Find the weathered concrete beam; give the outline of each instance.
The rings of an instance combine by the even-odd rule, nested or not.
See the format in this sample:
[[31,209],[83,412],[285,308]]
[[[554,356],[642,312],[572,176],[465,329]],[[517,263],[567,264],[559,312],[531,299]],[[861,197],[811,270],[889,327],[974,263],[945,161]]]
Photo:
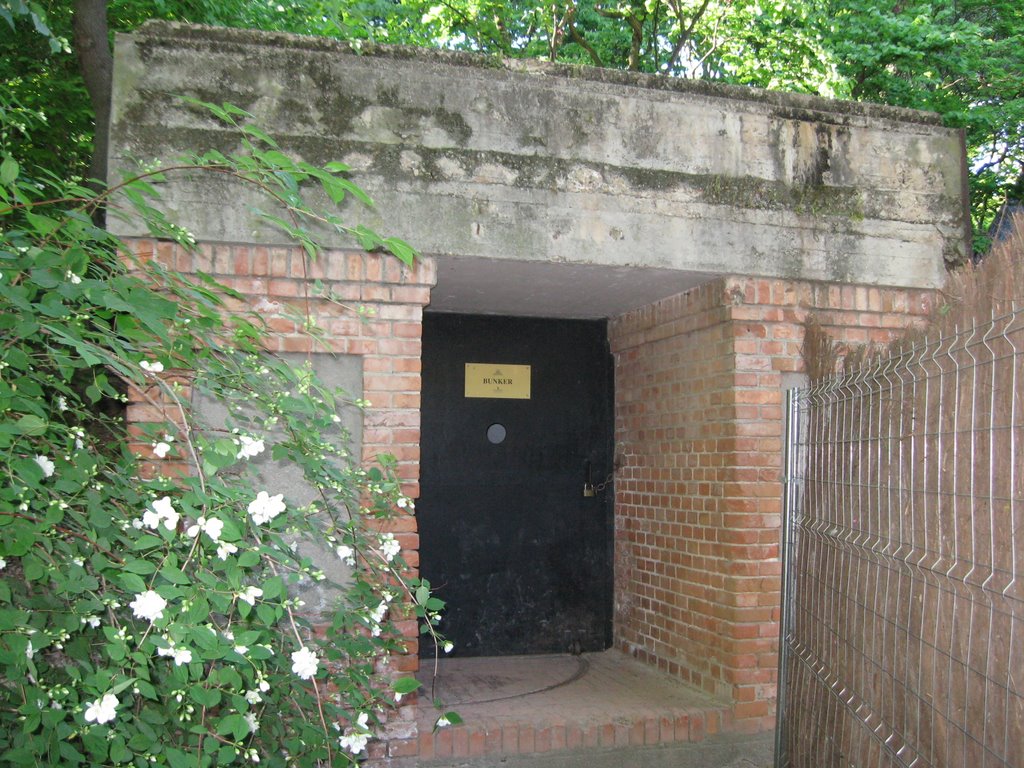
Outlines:
[[[925,287],[941,284],[944,258],[958,258],[964,249],[963,153],[958,132],[942,127],[936,115],[652,76],[398,48],[354,49],[332,40],[153,23],[117,40],[111,167],[126,169],[126,158],[168,158],[190,150],[233,149],[239,138],[210,116],[181,104],[180,95],[243,107],[290,152],[310,162],[343,161],[376,202],[375,211],[351,204],[345,217],[402,236],[426,253],[491,259],[665,268],[697,273],[724,273]],[[208,180],[171,185],[165,202],[202,240],[276,242],[282,236],[257,224],[240,189]]]

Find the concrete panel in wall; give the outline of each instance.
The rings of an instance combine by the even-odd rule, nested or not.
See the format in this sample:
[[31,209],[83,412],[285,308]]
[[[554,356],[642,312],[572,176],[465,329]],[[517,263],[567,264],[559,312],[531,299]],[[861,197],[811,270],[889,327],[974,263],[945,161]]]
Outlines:
[[[207,114],[182,105],[181,94],[246,108],[290,152],[309,162],[344,161],[378,205],[374,211],[353,204],[344,216],[401,235],[426,253],[495,259],[664,268],[711,275],[725,273],[921,287],[937,286],[943,277],[943,259],[958,258],[964,249],[963,155],[958,132],[942,127],[936,115],[652,76],[396,48],[353,50],[339,42],[283,35],[154,24],[117,40],[111,167],[124,170],[128,158],[168,158],[192,150],[235,148],[239,138]],[[247,195],[227,182],[176,183],[167,191],[166,204],[202,241],[279,242],[282,236],[259,225],[246,207]]]
[[[328,542],[303,541],[298,544],[297,555],[308,558],[325,574],[325,581],[315,582],[305,577],[290,588],[294,596],[304,601],[307,615],[322,616],[330,614],[341,595],[335,585],[347,586],[351,580],[351,569],[337,555]],[[283,494],[286,502],[292,508],[308,505],[319,497],[316,491],[305,479],[300,469],[290,462],[274,459],[270,453],[274,442],[283,438],[281,431],[253,429],[249,435],[266,439],[267,451],[247,461],[254,474],[254,492],[264,490],[272,495]],[[277,353],[290,366],[299,368],[309,361],[320,380],[330,387],[340,388],[352,402],[362,397],[362,364],[359,357],[350,355]],[[349,436],[345,449],[358,461],[361,454],[362,432],[362,413],[353,405],[339,407],[340,426]],[[194,397],[194,406],[200,419],[214,429],[224,428],[229,421],[227,404],[197,393]]]

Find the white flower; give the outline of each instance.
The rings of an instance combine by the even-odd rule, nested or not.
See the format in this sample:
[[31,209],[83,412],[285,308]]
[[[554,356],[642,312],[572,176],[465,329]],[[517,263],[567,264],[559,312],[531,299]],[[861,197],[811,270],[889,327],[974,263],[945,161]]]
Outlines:
[[229,542],[220,542],[217,549],[217,557],[222,560],[226,560],[228,556],[237,552],[239,547]]
[[262,701],[262,697],[259,692],[254,690],[250,690],[245,693],[244,697],[250,705],[256,705]]
[[368,741],[371,735],[368,729],[369,716],[364,712],[359,714],[355,727],[356,730],[340,737],[339,742],[342,748],[354,755],[361,753],[365,748]]
[[265,450],[265,445],[263,439],[256,439],[246,435],[239,435],[239,442],[240,447],[236,457],[238,459],[244,459],[253,458],[261,453]]
[[381,555],[389,562],[400,553],[401,546],[392,534],[388,533],[381,537],[380,546]]
[[340,545],[335,550],[338,557],[350,565],[354,563],[354,550],[350,547],[346,545]]
[[4,558],[0,558],[0,570],[1,570],[5,569],[7,564],[5,559]]
[[382,621],[388,609],[387,602],[383,601],[374,609],[371,616],[374,622],[378,623]]
[[247,509],[255,524],[260,525],[268,522],[285,510],[286,506],[283,500],[283,494],[278,494],[272,497],[265,491],[260,491],[254,501],[250,502]]
[[203,530],[212,541],[218,541],[222,533],[224,526],[224,522],[217,518],[211,518],[206,520],[206,524]]
[[339,737],[339,743],[342,748],[354,755],[358,755],[365,750],[370,734],[366,733],[354,733]]
[[172,654],[175,665],[180,666],[184,664],[192,663],[193,657],[191,650],[187,649],[174,649]]
[[270,690],[270,685],[265,680],[261,679],[258,684],[259,691],[265,693]]
[[33,645],[30,640],[27,644],[25,652],[27,659],[31,660],[34,656],[34,650]]
[[82,283],[82,278],[71,270],[67,270],[65,275],[65,279],[72,283],[76,285]]
[[173,507],[171,500],[169,496],[165,496],[151,503],[151,509],[146,510],[143,515],[142,522],[144,526],[154,530],[158,528],[161,522],[169,532],[176,530],[180,519],[180,515]]
[[67,401],[65,397],[61,395],[57,397],[57,401],[56,402],[58,411],[63,412],[68,410],[68,406]]
[[194,538],[201,532],[206,533],[209,538],[216,542],[219,538],[223,530],[224,524],[220,519],[200,517],[195,525],[189,527],[186,532],[189,537]]
[[55,466],[54,462],[44,455],[37,455],[34,459],[37,464],[42,470],[44,474],[44,477],[51,477],[55,471]]
[[241,656],[245,656],[248,652],[249,648],[243,645],[235,645],[233,649],[235,653]]
[[161,361],[154,361],[152,362],[144,360],[140,362],[140,368],[149,373],[159,373],[164,371],[164,367]]
[[291,654],[292,664],[292,672],[302,679],[310,679],[314,677],[317,671],[319,660],[315,653],[304,645],[300,650],[296,651]]
[[161,441],[153,445],[153,452],[156,457],[160,459],[166,458],[172,447],[167,442]]
[[412,510],[414,507],[412,500],[404,496],[400,496],[396,503],[399,508]]
[[94,701],[87,707],[84,717],[87,722],[94,722],[101,724],[111,721],[116,717],[116,708],[118,704],[118,700],[114,694],[106,693],[101,698]]
[[257,587],[249,585],[243,592],[237,593],[237,598],[254,606],[257,598],[263,596],[263,590]]
[[444,653],[448,654],[454,649],[454,645],[452,641],[445,641],[442,646]]
[[165,496],[151,503],[152,508],[163,518],[172,517],[178,517],[177,513],[173,508],[171,500],[169,496]]
[[100,626],[101,622],[101,617],[93,615],[93,616],[83,617],[83,623],[87,623],[91,628],[96,628]]
[[250,729],[250,733],[256,733],[259,729],[259,723],[257,719],[256,714],[252,712],[247,712],[244,716],[248,724]]
[[438,728],[446,727],[452,724],[445,714],[437,719],[435,726]]
[[163,611],[167,605],[167,601],[152,589],[139,594],[135,598],[129,605],[132,609],[135,617],[147,620],[151,622],[163,617]]

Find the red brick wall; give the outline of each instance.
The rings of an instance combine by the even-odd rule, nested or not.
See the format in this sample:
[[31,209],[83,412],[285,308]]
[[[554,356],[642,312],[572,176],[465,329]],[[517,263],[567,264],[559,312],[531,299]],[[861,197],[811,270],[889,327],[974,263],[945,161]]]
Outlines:
[[617,318],[609,324],[609,338],[616,361],[616,452],[622,465],[616,479],[615,602],[615,641],[622,649],[734,704],[734,716],[752,728],[767,727],[773,720],[778,639],[783,413],[783,374],[801,372],[802,323],[810,311],[835,338],[848,343],[887,342],[916,317],[931,311],[931,292],[726,277]]
[[[802,322],[810,311],[835,338],[851,344],[889,341],[914,318],[931,310],[930,292],[725,277],[610,321],[609,338],[616,361],[616,457],[615,640],[618,647],[730,702],[739,727],[762,728],[773,722],[779,605],[783,376],[801,371]],[[324,331],[327,349],[363,358],[363,397],[371,402],[364,415],[363,458],[370,462],[379,453],[395,454],[408,496],[418,497],[421,317],[436,273],[429,259],[408,270],[390,256],[337,250],[310,265],[298,249],[209,244],[193,255],[168,243],[139,239],[131,244],[139,257],[156,259],[181,271],[204,270],[244,295],[246,306],[261,313],[276,332],[272,350],[315,353],[318,347],[284,311],[286,305],[312,317]],[[413,570],[419,565],[415,518],[401,517],[390,523]],[[133,392],[128,417],[134,423],[158,419],[162,410],[151,392]],[[392,740],[415,736],[414,709],[407,706],[393,723]],[[413,653],[391,661],[394,668],[410,671],[417,667],[415,622],[404,625]],[[343,307],[312,294],[312,281],[318,279],[349,306]],[[415,741],[392,741],[393,754],[415,752]],[[361,318],[352,311],[358,305],[368,310]]]

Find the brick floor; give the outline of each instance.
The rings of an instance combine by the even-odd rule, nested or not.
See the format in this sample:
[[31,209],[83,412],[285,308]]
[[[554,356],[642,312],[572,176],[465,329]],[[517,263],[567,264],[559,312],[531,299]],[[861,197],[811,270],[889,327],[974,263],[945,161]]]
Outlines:
[[[435,678],[432,662],[425,661],[419,676],[424,685],[419,723],[419,760],[425,765],[434,759],[550,753],[584,747],[606,748],[641,747],[672,743],[701,741],[729,720],[730,705],[687,686],[614,650],[598,654],[455,659],[442,659]],[[440,711],[457,711],[464,724],[433,729]],[[428,705],[432,698],[443,701],[443,710],[435,710]]]

